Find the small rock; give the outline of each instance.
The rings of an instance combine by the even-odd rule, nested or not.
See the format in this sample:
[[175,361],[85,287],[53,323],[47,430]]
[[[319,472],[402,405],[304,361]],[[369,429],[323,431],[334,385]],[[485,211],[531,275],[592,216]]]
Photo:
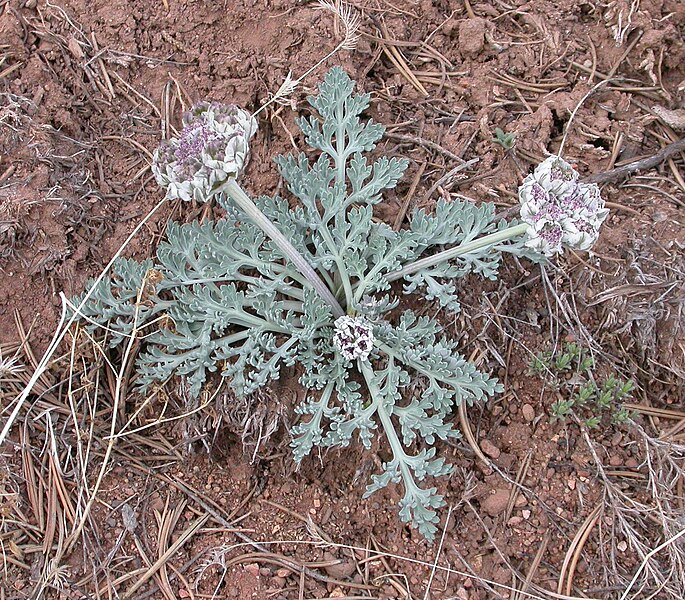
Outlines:
[[283,577],[276,576],[271,579],[271,583],[275,589],[276,588],[281,589],[285,587],[287,582],[285,578]]
[[483,452],[492,458],[495,459],[499,458],[501,451],[490,441],[486,439],[481,441],[480,445]]
[[396,598],[398,597],[398,593],[396,589],[391,585],[387,585],[382,588],[382,597],[389,599]]
[[465,56],[477,56],[483,49],[485,45],[486,20],[479,18],[464,20],[459,27],[458,43],[460,52]]
[[536,415],[535,410],[532,405],[527,403],[522,406],[522,412],[524,419],[528,422],[532,422],[535,418]]
[[281,568],[276,571],[276,576],[284,579],[288,577],[291,573],[290,569],[285,568]]
[[490,495],[482,501],[481,508],[491,516],[496,516],[505,511],[509,501],[510,494],[509,490],[503,489],[497,489],[494,494]]
[[616,466],[620,466],[623,462],[621,458],[618,454],[613,454],[610,456],[609,463],[610,465],[615,467]]
[[522,513],[523,518],[527,520],[529,519],[531,515],[531,511],[529,510],[523,510]]
[[345,579],[349,577],[355,573],[356,567],[354,563],[350,561],[341,561],[337,563],[326,567],[325,568],[326,573],[331,577],[338,579]]
[[179,588],[178,594],[179,598],[187,598],[191,597],[190,594],[185,588],[181,588],[180,590]]
[[507,523],[508,526],[513,527],[514,527],[520,524],[524,520],[523,517],[519,516],[512,516]]

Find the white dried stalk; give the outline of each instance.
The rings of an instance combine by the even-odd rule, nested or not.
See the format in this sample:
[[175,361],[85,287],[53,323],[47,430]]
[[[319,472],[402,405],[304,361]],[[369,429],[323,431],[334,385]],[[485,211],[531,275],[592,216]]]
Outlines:
[[287,104],[286,99],[291,96],[303,80],[334,55],[341,50],[353,50],[356,46],[360,37],[361,17],[350,5],[340,1],[324,0],[319,0],[315,9],[331,12],[341,20],[345,33],[345,37],[337,46],[297,79],[292,79],[292,72],[289,72],[286,78],[272,98],[251,115],[255,117],[270,105],[274,103]]

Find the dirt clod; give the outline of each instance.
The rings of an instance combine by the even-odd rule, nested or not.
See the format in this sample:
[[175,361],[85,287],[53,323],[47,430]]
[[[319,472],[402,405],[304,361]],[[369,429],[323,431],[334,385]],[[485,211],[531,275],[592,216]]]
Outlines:
[[487,29],[487,21],[480,18],[475,18],[462,21],[459,27],[458,43],[461,54],[468,57],[475,57],[483,50],[485,43],[485,33]]
[[535,418],[536,414],[535,410],[531,404],[525,403],[522,407],[522,414],[524,418],[527,422],[532,422]]
[[500,449],[496,446],[488,439],[485,439],[480,442],[480,446],[484,453],[494,459],[498,459],[501,453]]
[[494,517],[504,512],[508,504],[510,495],[510,491],[506,489],[498,489],[484,499],[481,503],[481,507],[485,512]]

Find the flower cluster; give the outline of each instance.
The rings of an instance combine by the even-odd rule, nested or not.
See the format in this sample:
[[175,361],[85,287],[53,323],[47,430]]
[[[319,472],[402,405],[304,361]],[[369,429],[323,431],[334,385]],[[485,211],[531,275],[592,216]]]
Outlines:
[[167,197],[171,199],[194,200],[201,202],[207,201],[217,192],[220,185],[230,178],[237,178],[243,170],[249,154],[249,141],[257,129],[256,120],[247,112],[235,106],[217,103],[202,102],[195,105],[183,116],[183,127],[179,137],[162,143],[154,153],[152,170],[159,184],[167,190]]
[[550,156],[536,167],[519,188],[520,211],[522,220],[528,225],[526,245],[548,256],[561,252],[563,245],[581,250],[588,250],[597,240],[599,229],[609,212],[605,207],[597,184],[586,184],[578,181],[578,172],[568,163],[558,156]]
[[374,337],[371,324],[363,317],[340,316],[334,323],[335,327],[333,342],[345,359],[352,360],[359,358],[366,359],[369,355],[373,348]]

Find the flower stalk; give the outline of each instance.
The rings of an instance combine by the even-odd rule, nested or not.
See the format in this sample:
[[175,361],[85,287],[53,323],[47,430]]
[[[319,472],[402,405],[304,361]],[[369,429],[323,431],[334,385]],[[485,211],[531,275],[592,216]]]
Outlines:
[[323,300],[329,304],[335,318],[342,317],[345,313],[337,300],[315,270],[274,224],[263,214],[234,178],[230,178],[220,187],[226,193],[254,224],[261,228],[264,233],[272,240],[303,276],[304,275]]
[[389,274],[386,279],[390,282],[397,280],[421,270],[470,253],[492,245],[500,243],[526,233],[529,225],[522,223],[508,228],[459,245],[427,257],[410,264],[401,269]]

